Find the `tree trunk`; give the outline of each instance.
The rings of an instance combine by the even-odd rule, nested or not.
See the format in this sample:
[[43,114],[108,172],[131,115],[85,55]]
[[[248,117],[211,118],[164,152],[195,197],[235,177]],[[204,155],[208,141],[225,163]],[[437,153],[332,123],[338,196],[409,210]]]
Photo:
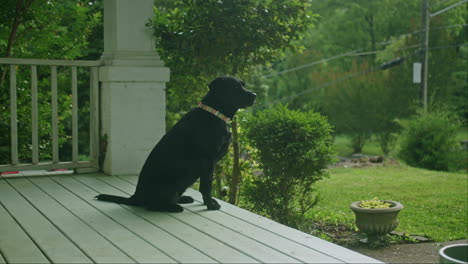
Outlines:
[[222,199],[222,182],[220,174],[218,173],[219,169],[215,169],[215,171],[214,175],[216,184],[216,188],[214,189],[216,193],[215,196],[216,197],[220,199]]
[[235,117],[232,121],[231,126],[233,142],[232,141],[233,147],[233,173],[231,179],[229,193],[229,203],[234,204],[236,204],[241,172],[240,171],[240,155],[239,146],[238,133],[237,120]]
[[[14,44],[16,40],[17,32],[19,27],[22,22],[22,19],[24,15],[28,10],[32,4],[35,0],[30,0],[26,2],[23,7],[23,0],[17,0],[16,4],[15,15],[12,26],[9,36],[7,46],[5,52],[2,56],[7,58],[11,56],[12,49]],[[7,68],[5,68],[5,70],[1,73],[0,80],[0,86],[2,86],[6,76]]]

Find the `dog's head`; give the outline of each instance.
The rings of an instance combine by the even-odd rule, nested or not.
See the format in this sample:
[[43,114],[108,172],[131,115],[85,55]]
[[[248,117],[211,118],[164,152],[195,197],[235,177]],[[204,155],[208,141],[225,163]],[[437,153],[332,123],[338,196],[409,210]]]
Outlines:
[[240,108],[245,108],[253,105],[255,101],[256,94],[250,91],[245,88],[245,83],[241,80],[235,77],[227,76],[222,76],[224,77],[219,77],[213,80],[208,86],[210,90],[206,98],[210,101],[205,103],[211,104],[215,107],[224,108],[224,109],[217,109],[220,111],[224,110],[225,108],[238,110]]

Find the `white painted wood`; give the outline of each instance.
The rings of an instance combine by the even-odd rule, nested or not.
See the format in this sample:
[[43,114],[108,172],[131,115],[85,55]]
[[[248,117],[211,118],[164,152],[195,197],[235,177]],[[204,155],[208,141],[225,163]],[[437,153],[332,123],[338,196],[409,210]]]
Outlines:
[[0,64],[21,65],[38,65],[61,66],[95,66],[93,67],[99,66],[102,64],[100,60],[93,61],[87,60],[80,60],[82,61],[74,60],[76,61],[69,60],[65,60],[33,59],[27,59],[7,58],[0,58]]
[[77,168],[74,169],[74,173],[79,174],[83,174],[99,172],[100,170],[99,168],[95,166],[96,164],[92,161],[90,161],[90,165],[94,166],[93,167]]
[[99,77],[101,84],[101,135],[107,135],[108,142],[102,170],[107,174],[116,175],[134,174],[140,171],[144,160],[157,142],[165,133],[165,84],[169,79],[169,69],[165,67],[155,49],[154,39],[150,29],[144,25],[153,18],[153,0],[126,1],[122,0],[104,0],[104,52],[101,58],[105,65],[99,69]]
[[76,66],[72,66],[71,68],[71,72],[72,102],[72,161],[77,163],[78,159],[78,103],[77,82],[77,70]]
[[[165,86],[163,82],[149,81],[150,82],[135,80],[129,76],[127,81],[113,81],[105,79],[101,75],[103,68],[100,68],[99,76],[102,84],[101,89],[101,135],[107,135],[107,145],[103,168],[104,173],[112,175],[122,175],[135,174],[140,171],[144,161],[154,146],[165,133]],[[116,71],[120,72],[119,67],[114,67]]]
[[[307,247],[321,252],[330,256],[332,256],[346,263],[381,263],[381,262],[343,247],[304,233],[300,231],[278,223],[269,219],[252,213],[248,211],[225,202],[221,201],[220,202],[223,212],[231,216],[247,222],[260,228],[276,234],[282,237],[303,245]],[[189,188],[186,193],[199,201],[203,200],[199,192]],[[129,177],[130,180],[134,181],[135,180]]]
[[[337,259],[284,238],[266,230],[257,227],[245,221],[240,220],[221,211],[208,211],[201,200],[196,203],[192,205],[185,205],[184,207],[193,212],[182,215],[176,214],[173,216],[189,225],[194,225],[198,229],[213,235],[217,235],[227,241],[232,241],[241,243],[240,247],[245,246],[252,249],[256,252],[256,257],[262,257],[261,249],[255,247],[255,243],[260,243],[269,247],[271,251],[283,253],[280,255],[288,255],[296,260],[291,259],[287,260],[271,253],[274,261],[276,258],[279,263],[303,262],[310,263],[344,263]],[[135,187],[128,182],[121,180],[120,181],[112,177],[103,177],[98,179],[104,180],[120,189],[131,192]],[[262,262],[275,262],[271,259],[261,259]],[[244,241],[246,237],[250,239],[250,243]],[[134,181],[137,178],[131,177]],[[233,233],[238,235],[232,235]]]
[[[0,203],[0,248],[8,262],[13,263],[49,263],[49,262],[39,249],[9,214],[4,207]],[[1,258],[0,254],[0,263],[2,263]]]
[[[32,135],[31,139],[32,147],[31,164],[19,164],[18,155],[17,107],[16,76],[16,69],[17,65],[10,64],[10,114],[11,136],[11,164],[4,164],[0,165],[0,172],[20,170],[33,170],[44,169],[46,170],[64,168],[70,169],[77,168],[91,168],[84,171],[80,170],[80,172],[95,172],[99,170],[99,163],[98,159],[99,151],[99,84],[98,67],[99,63],[61,63],[66,61],[52,61],[13,59],[0,59],[0,63],[13,63],[31,65],[31,125]],[[58,105],[58,97],[57,82],[58,78],[57,65],[71,66],[72,114],[72,162],[59,162]],[[37,76],[37,65],[51,65],[51,101],[52,115],[51,119],[52,131],[52,162],[40,162],[39,159],[38,95]],[[90,96],[91,104],[91,121],[90,128],[91,132],[90,145],[90,151],[91,157],[90,161],[79,161],[78,138],[78,85],[77,66],[95,66],[89,68],[91,76],[90,84],[91,92]]]
[[[99,201],[86,199],[90,196],[94,197],[97,193],[81,182],[82,181],[87,182],[88,177],[76,177],[78,181],[74,182],[70,182],[69,186],[75,194],[81,197],[87,202],[98,209],[105,214],[121,224],[153,245],[173,258],[178,262],[185,263],[214,263],[216,261],[186,243],[183,239],[179,239],[168,232],[149,222],[116,204],[110,203],[104,203]],[[95,181],[91,179],[88,183],[95,187]],[[186,228],[181,222],[179,228]],[[98,181],[97,185],[103,185],[103,183]]]
[[138,82],[154,82],[169,81],[169,69],[162,67],[128,67],[123,66],[117,67],[112,67],[104,66],[100,68],[100,78],[108,82],[125,82],[130,80]]
[[50,221],[41,214],[4,180],[0,180],[0,199],[3,205],[18,222],[29,235],[34,238],[35,242],[48,257],[52,261],[56,263],[91,263],[91,260],[80,250],[67,239]]
[[59,169],[82,168],[88,167],[92,167],[93,163],[90,161],[80,161],[78,162],[61,162],[57,163],[45,162],[41,162],[35,165],[31,164],[6,165],[0,165],[0,172],[10,171],[33,170],[42,170]]
[[17,126],[17,104],[16,81],[16,65],[10,65],[10,116],[11,138],[11,160],[12,164],[19,164],[18,157],[18,149]]
[[[98,201],[93,199],[97,192],[126,196],[134,190],[137,177],[78,176],[69,177],[37,178],[0,180],[0,264],[4,256],[22,255],[32,244],[32,251],[42,250],[51,261],[60,263],[83,262],[76,259],[85,257],[85,261],[97,260],[95,256],[101,253],[103,258],[113,258],[104,252],[110,249],[128,250],[142,258],[138,259],[126,251],[136,261],[142,262],[154,257],[154,253],[132,247],[148,247],[159,252],[169,260],[163,262],[202,263],[220,262],[225,263],[282,262],[286,263],[301,260],[308,263],[318,262],[333,263],[338,259],[347,263],[381,263],[378,261],[282,225],[223,202],[221,211],[207,211],[199,199],[195,204],[185,206],[186,210],[180,214],[151,212],[139,207],[123,206],[112,203]],[[308,251],[323,252],[323,255],[304,261]],[[201,198],[197,191],[189,190],[188,193],[197,199]],[[5,246],[2,234],[7,234],[9,246]],[[271,259],[265,255],[267,251],[274,252]],[[330,262],[320,258],[327,255],[332,258]],[[24,249],[14,248],[19,244],[24,245]],[[100,245],[104,245],[102,251],[98,253]],[[7,258],[5,262],[14,263]],[[86,255],[92,258],[86,260]],[[9,182],[16,188],[10,187]],[[283,258],[288,256],[292,259]]]
[[223,212],[215,212],[206,210],[205,206],[188,205],[186,208],[194,212],[201,218],[201,222],[208,220],[212,221],[252,239],[260,242],[283,253],[293,257],[303,262],[310,263],[344,263],[336,258],[319,251],[304,246],[300,244],[280,236],[274,233],[257,227],[245,221],[240,220]]
[[26,179],[15,179],[10,182],[21,194],[43,214],[47,216],[54,224],[63,233],[94,262],[99,263],[133,263],[135,262],[122,252],[109,241],[102,236],[79,218],[71,211],[62,206],[61,196],[50,196],[42,190],[48,191],[51,189],[60,189],[61,187],[51,180],[47,178],[35,178],[30,180]]
[[58,119],[57,88],[57,66],[51,66],[51,96],[52,118],[52,151],[53,157],[52,159],[54,163],[58,163],[59,161],[59,155],[58,132]]
[[[207,220],[189,211],[187,211],[182,214],[170,214],[171,216],[192,227],[212,237],[215,237],[221,241],[228,241],[230,246],[251,257],[263,263],[301,263],[299,260],[292,258],[258,242],[240,234],[237,232],[224,227],[216,223]],[[125,191],[127,196],[133,193],[134,186],[127,182],[115,177],[102,177],[100,179],[113,186]],[[207,209],[206,207],[199,203],[195,207]]]
[[150,29],[146,26],[147,22],[153,19],[153,6],[154,4],[152,0],[127,1],[103,0],[104,10],[104,52],[102,58],[106,65],[121,66],[125,65],[146,67],[157,66],[161,67],[163,64],[155,50],[154,38]]
[[34,164],[38,164],[39,160],[39,153],[38,130],[38,104],[37,81],[37,66],[32,64],[31,69],[31,98],[32,102],[31,109],[32,139],[32,163]]
[[[271,247],[267,244],[251,238],[240,233],[236,230],[230,229],[222,225],[202,217],[194,213],[186,207],[183,214],[173,214],[172,216],[188,225],[193,227],[205,233],[222,241],[228,241],[229,245],[249,256],[258,260],[263,263],[303,263],[297,256],[284,254]],[[206,207],[201,202],[193,205],[198,209],[206,211]],[[317,259],[320,263],[327,262],[325,258],[319,254],[316,254]],[[229,222],[224,223],[228,226]],[[221,212],[215,212],[219,214]]]
[[90,74],[91,78],[90,83],[91,83],[90,88],[91,89],[90,94],[90,113],[91,117],[90,124],[90,154],[91,160],[95,163],[95,167],[98,168],[99,166],[98,161],[100,148],[99,143],[99,75],[98,77],[99,71],[99,67],[93,67],[89,69],[91,70]]
[[[311,249],[313,249],[347,263],[381,263],[381,262],[343,247],[304,233],[300,231],[281,224],[261,216],[252,213],[248,211],[225,202],[218,200],[220,202],[222,212],[240,220],[248,223],[266,231],[270,232]],[[197,201],[202,202],[202,198],[200,193],[192,189],[188,189],[186,193],[196,199]],[[138,176],[122,176],[118,177],[135,184],[138,182]],[[262,233],[258,233],[258,237],[260,237]],[[254,234],[257,236],[257,233],[251,233]],[[238,230],[243,231],[238,228]]]
[[[69,190],[67,191],[63,188],[54,187],[46,190],[59,200],[60,202],[70,210],[74,212],[77,216],[110,241],[129,256],[135,261],[141,263],[175,263],[174,260],[133,232],[106,215],[93,206],[89,204],[75,195],[70,193],[73,189],[77,182],[73,178],[67,177],[56,177],[52,179],[64,187]],[[82,198],[88,201],[95,201],[91,192],[88,196]]]
[[[214,237],[208,235],[192,227],[186,225],[167,214],[158,212],[150,212],[142,208],[125,206],[129,210],[148,221],[172,234],[174,236],[184,241],[193,247],[206,254],[217,261],[223,263],[258,263],[259,261],[240,252],[229,245],[229,241],[222,241]],[[127,194],[97,179],[102,179],[99,177],[95,178],[80,176],[76,176],[77,179],[84,182],[89,186],[91,186],[99,192],[117,195],[127,196]]]

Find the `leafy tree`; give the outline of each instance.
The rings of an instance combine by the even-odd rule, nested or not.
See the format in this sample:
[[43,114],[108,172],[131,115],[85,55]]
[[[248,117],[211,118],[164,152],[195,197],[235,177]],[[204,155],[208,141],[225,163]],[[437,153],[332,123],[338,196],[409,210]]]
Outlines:
[[[384,153],[388,153],[399,127],[394,121],[397,118],[404,118],[414,113],[417,105],[419,85],[412,83],[412,63],[419,60],[420,1],[392,0],[378,0],[374,1],[356,0],[345,1],[329,0],[313,2],[314,11],[319,14],[317,26],[311,29],[309,38],[305,38],[298,43],[306,48],[301,55],[290,54],[286,59],[273,64],[273,69],[280,74],[272,77],[270,90],[268,94],[270,102],[288,102],[293,109],[314,109],[328,115],[337,133],[343,133],[354,139],[355,151],[359,151],[365,138],[372,134],[378,138]],[[449,105],[462,116],[466,114],[466,60],[466,46],[460,46],[466,38],[467,29],[465,25],[467,17],[466,5],[462,5],[431,19],[429,66],[429,96],[432,105]],[[376,68],[383,63],[398,57],[405,57],[405,62],[388,70],[366,74],[357,74],[361,71]],[[435,12],[457,1],[431,1],[431,12]],[[354,125],[356,129],[345,129]]]
[[[206,83],[211,79],[219,75],[235,75],[244,78],[248,77],[250,66],[266,63],[280,55],[286,48],[296,50],[297,48],[293,41],[299,39],[302,33],[312,26],[313,19],[307,0],[283,0],[279,1],[267,0],[254,0],[250,1],[236,0],[229,1],[209,0],[203,1],[185,0],[171,2],[163,1],[156,1],[157,8],[153,27],[157,42],[158,52],[167,65],[171,68],[171,80],[167,87],[168,112],[172,114],[182,109],[186,111],[197,102],[207,90]],[[233,136],[233,172],[229,199],[232,204],[236,201],[237,190],[240,177],[239,151],[237,131],[237,120],[232,122]]]
[[[54,59],[74,59],[87,53],[88,37],[92,31],[101,21],[101,11],[92,8],[92,1],[56,1],[34,0],[6,0],[0,12],[0,56],[4,57]],[[30,162],[31,122],[30,71],[28,66],[17,66],[18,123],[19,162]],[[40,160],[50,159],[51,154],[51,144],[50,73],[49,67],[38,67],[38,92],[39,136]],[[10,163],[10,137],[9,84],[8,67],[1,65],[0,71],[0,163],[5,164]],[[70,78],[70,73],[63,72],[59,67],[58,85],[59,97],[59,128],[61,151],[61,156],[71,154],[66,145],[70,142],[71,116],[71,111],[69,107],[71,100],[69,88]],[[84,89],[79,89],[80,102],[85,102],[87,95],[86,89],[88,77],[79,68],[79,88],[83,86]],[[81,104],[79,116],[84,121],[79,124],[86,128],[86,114],[89,108],[85,104]],[[83,144],[80,149],[84,150],[88,146]]]

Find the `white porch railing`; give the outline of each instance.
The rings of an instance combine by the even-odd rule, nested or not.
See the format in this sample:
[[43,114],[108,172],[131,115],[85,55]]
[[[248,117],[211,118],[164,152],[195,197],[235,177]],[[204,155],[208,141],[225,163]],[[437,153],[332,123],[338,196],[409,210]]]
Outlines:
[[[10,164],[0,164],[0,172],[30,170],[70,169],[89,168],[88,171],[97,171],[99,167],[99,79],[98,74],[101,61],[81,61],[59,60],[22,59],[6,58],[0,58],[0,65],[9,65],[10,93],[10,138],[11,160]],[[30,81],[31,85],[31,129],[32,133],[31,156],[32,163],[21,164],[18,151],[18,138],[17,73],[17,67],[20,65],[30,65],[31,77]],[[65,67],[70,69],[71,73],[72,120],[71,131],[72,151],[71,160],[59,161],[59,126],[57,80],[58,78],[57,67]],[[52,141],[52,160],[46,161],[40,160],[39,155],[38,107],[38,79],[37,66],[50,66],[51,100],[50,104],[52,116],[51,115]],[[90,92],[89,94],[90,118],[89,160],[85,161],[79,161],[78,142],[78,86],[77,67],[89,68],[90,82],[89,80]]]

